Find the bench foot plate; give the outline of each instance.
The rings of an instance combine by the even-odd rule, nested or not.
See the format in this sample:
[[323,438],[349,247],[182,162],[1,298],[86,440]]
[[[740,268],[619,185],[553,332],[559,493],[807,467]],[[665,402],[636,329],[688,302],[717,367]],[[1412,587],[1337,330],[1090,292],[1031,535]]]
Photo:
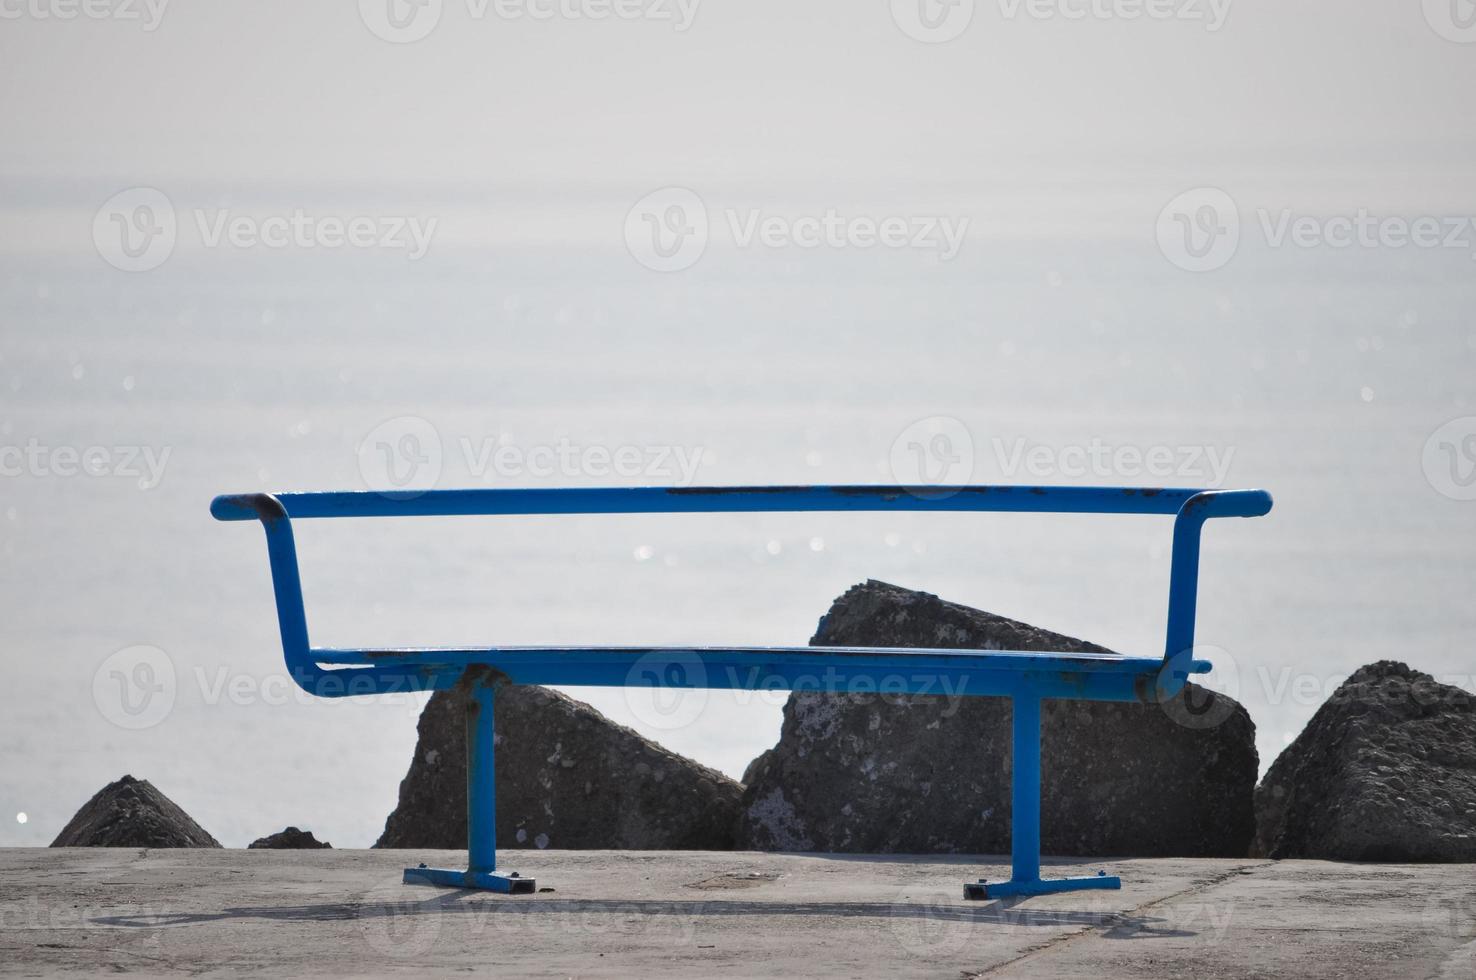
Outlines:
[[404,884],[427,884],[458,888],[475,888],[510,894],[531,894],[536,892],[536,879],[492,872],[431,868],[423,866],[405,869],[403,878]]
[[964,896],[966,900],[989,900],[1006,897],[1023,897],[1086,890],[1115,890],[1121,888],[1121,881],[1119,877],[1100,874],[1096,876],[1047,880],[988,882],[982,879],[977,883],[964,883]]

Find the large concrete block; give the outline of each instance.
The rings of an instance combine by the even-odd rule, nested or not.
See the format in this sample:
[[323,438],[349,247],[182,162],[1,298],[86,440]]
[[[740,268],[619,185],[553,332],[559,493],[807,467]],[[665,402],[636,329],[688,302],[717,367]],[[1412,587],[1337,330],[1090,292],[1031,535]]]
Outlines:
[[1276,858],[1318,858],[1336,860],[1414,862],[1476,862],[1476,697],[1399,663],[1383,661],[1360,668],[1324,704],[1296,740],[1277,758],[1256,794],[1257,823],[1255,853]]
[[[780,741],[748,768],[737,835],[739,849],[896,853],[1005,853],[1010,848],[1011,708],[1006,698],[933,695],[794,693],[786,704]],[[1047,855],[1244,856],[1253,835],[1253,795],[1258,766],[1253,724],[1242,705],[1198,688],[1169,706],[1049,700],[1043,704],[1042,847]],[[886,583],[870,581],[842,595],[822,620],[811,645],[839,645],[1105,652],[1100,646]]]
[[[730,849],[741,787],[732,779],[669,751],[612,722],[590,706],[544,687],[515,685],[500,688],[495,698],[497,847],[501,848]],[[465,696],[459,689],[435,692],[419,719],[419,741],[395,809],[375,847],[416,848],[466,848],[467,828]]]

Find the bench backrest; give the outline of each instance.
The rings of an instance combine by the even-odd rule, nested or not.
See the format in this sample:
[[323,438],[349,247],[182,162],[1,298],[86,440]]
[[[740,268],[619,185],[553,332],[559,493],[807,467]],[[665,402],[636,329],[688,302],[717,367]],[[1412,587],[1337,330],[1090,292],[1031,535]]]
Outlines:
[[1138,488],[985,486],[767,486],[648,488],[465,489],[412,492],[304,492],[221,495],[212,500],[211,513],[221,521],[261,520],[265,526],[284,648],[291,667],[310,653],[291,518],[505,515],[883,511],[918,512],[981,512],[1174,515],[1171,566],[1164,654],[1166,663],[1193,648],[1201,528],[1208,518],[1255,517],[1268,513],[1272,506],[1270,494],[1262,490],[1204,490],[1184,488]]

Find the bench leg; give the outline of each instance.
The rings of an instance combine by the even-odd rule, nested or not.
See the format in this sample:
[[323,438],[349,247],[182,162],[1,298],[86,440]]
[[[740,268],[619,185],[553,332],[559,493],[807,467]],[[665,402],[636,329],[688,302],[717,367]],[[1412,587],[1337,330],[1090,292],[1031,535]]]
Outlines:
[[452,887],[484,889],[511,894],[534,893],[537,881],[514,874],[496,874],[495,781],[495,749],[494,686],[478,684],[472,690],[467,706],[466,728],[467,750],[468,866],[466,871],[421,867],[405,870],[403,881],[408,884],[432,884]]
[[1040,876],[1040,804],[1041,790],[1040,767],[1040,699],[1032,695],[1016,696],[1012,701],[1013,730],[1012,735],[1013,770],[1012,787],[1012,882],[1038,881]]
[[1040,810],[1041,788],[1040,763],[1040,724],[1041,699],[1033,693],[1021,693],[1012,698],[1013,731],[1012,820],[1012,876],[1009,882],[989,883],[982,879],[977,883],[965,883],[965,899],[978,900],[1047,894],[1090,889],[1116,889],[1121,887],[1120,879],[1099,871],[1098,876],[1047,880],[1040,879]]

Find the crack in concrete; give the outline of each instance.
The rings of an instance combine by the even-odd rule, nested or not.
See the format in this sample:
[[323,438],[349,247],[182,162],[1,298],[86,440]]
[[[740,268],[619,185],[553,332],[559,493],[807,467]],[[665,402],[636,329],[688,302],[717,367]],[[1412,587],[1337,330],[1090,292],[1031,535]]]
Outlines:
[[966,974],[962,980],[974,980],[998,974],[1011,966],[1034,959],[1079,939],[1106,933],[1113,929],[1129,923],[1135,918],[1158,905],[1208,890],[1234,878],[1253,874],[1276,863],[1269,861],[1259,861],[1249,864],[1239,865],[1181,890],[1144,903],[1123,912],[1104,914],[1102,922],[1060,935],[1013,958],[989,967],[979,972]]
[[1440,963],[1437,973],[1432,974],[1432,980],[1466,980],[1476,974],[1476,938],[1453,949]]

